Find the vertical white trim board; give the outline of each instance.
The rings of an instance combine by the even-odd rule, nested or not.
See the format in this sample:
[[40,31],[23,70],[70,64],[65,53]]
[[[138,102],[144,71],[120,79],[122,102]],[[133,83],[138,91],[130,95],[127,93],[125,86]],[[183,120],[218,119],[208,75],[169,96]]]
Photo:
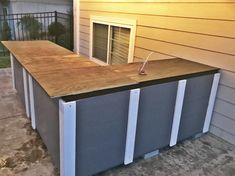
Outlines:
[[28,74],[29,91],[30,104],[31,116],[31,124],[33,129],[36,129],[35,112],[34,98],[33,85],[33,80],[31,76],[31,75]]
[[125,154],[124,163],[125,165],[129,164],[133,162],[134,155],[135,141],[136,131],[137,125],[137,121],[139,105],[140,89],[134,89],[130,91],[129,109],[128,116],[127,133],[126,141]]
[[179,129],[181,117],[183,105],[184,97],[185,93],[186,85],[187,80],[180,80],[178,83],[178,87],[177,92],[176,101],[174,113],[172,128],[171,134],[170,145],[171,147],[175,145],[176,145],[178,136]]
[[25,69],[23,68],[22,67],[23,71],[23,79],[24,93],[25,102],[26,114],[28,118],[30,117],[29,106],[28,91],[27,77],[27,73]]
[[73,20],[74,24],[73,26],[74,32],[74,52],[78,54],[80,49],[79,50],[80,44],[80,0],[73,0],[73,16],[74,22]]
[[206,115],[203,129],[203,133],[205,133],[209,131],[210,124],[211,120],[214,107],[217,91],[219,83],[220,77],[220,73],[215,73],[217,74],[214,74],[213,82],[210,95],[207,111]]
[[12,77],[12,81],[13,89],[15,89],[15,81],[14,68],[14,55],[13,57],[12,53],[10,53],[10,57],[11,67]]
[[76,101],[68,102],[64,102],[61,98],[59,101],[59,119],[60,139],[60,176],[75,176],[76,172]]

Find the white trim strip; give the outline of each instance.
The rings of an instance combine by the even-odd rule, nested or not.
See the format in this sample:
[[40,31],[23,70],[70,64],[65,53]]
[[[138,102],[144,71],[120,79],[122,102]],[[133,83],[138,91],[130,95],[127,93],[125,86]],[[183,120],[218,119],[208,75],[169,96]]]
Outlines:
[[110,64],[111,58],[110,60],[111,52],[110,47],[110,43],[113,43],[109,41],[112,39],[110,38],[111,34],[111,27],[109,24],[108,29],[108,35],[107,48],[107,62],[106,63],[107,65]]
[[14,57],[11,52],[10,55],[11,67],[12,77],[12,81],[13,89],[15,89],[15,82],[14,69]]
[[184,97],[185,93],[186,85],[187,80],[180,80],[178,83],[178,87],[177,92],[176,101],[174,113],[172,129],[171,133],[170,146],[172,146],[176,145],[178,136],[179,129],[181,117],[183,105]]
[[27,73],[25,69],[23,68],[22,67],[23,71],[23,79],[24,93],[25,102],[26,114],[28,118],[30,117],[29,106],[28,92],[27,77]]
[[217,91],[219,83],[220,77],[220,73],[216,73],[215,75],[214,73],[214,77],[212,86],[209,100],[206,116],[203,129],[203,133],[205,133],[209,131],[210,124],[211,120],[214,107]]
[[119,26],[126,27],[135,26],[137,22],[135,19],[133,19],[119,18],[104,16],[90,16],[90,19],[93,21],[98,22],[104,24],[108,24],[108,25],[110,24],[114,26]]
[[73,15],[74,19],[73,17],[74,22],[73,20],[74,24],[73,26],[74,32],[73,31],[74,36],[74,53],[75,51],[78,55],[79,54],[80,38],[80,0],[73,0]]
[[33,129],[36,129],[35,112],[34,98],[33,87],[33,81],[31,75],[28,74],[29,91],[30,104],[31,120],[31,125]]
[[59,101],[59,116],[60,136],[60,176],[75,176],[76,172],[76,101],[68,102],[64,102],[61,98]]
[[138,110],[139,105],[140,89],[134,89],[130,91],[129,109],[128,116],[127,133],[126,141],[125,154],[124,163],[125,165],[129,164],[133,162],[134,154],[135,140],[137,124]]

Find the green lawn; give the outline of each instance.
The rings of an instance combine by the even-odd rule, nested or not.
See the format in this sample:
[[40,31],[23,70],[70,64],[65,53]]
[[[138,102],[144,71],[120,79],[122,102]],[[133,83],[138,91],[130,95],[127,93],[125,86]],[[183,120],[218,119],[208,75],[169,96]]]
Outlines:
[[10,57],[8,56],[0,56],[0,68],[6,68],[10,67]]

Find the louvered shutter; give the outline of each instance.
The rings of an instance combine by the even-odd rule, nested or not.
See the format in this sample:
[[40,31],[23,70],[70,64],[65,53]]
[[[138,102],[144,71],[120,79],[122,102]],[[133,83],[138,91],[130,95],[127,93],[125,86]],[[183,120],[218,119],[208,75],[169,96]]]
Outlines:
[[95,23],[93,23],[93,51],[92,56],[106,63],[107,61],[107,54],[108,36],[108,25],[101,24]]
[[129,47],[130,33],[130,29],[121,27],[111,26],[110,39],[110,49],[109,60],[109,64],[113,65],[116,64],[126,64],[128,61]]

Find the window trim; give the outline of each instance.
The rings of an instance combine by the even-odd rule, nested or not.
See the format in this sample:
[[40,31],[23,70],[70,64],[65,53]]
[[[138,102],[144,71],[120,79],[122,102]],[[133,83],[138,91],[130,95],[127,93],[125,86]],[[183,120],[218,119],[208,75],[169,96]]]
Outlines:
[[[93,23],[95,23],[107,25],[109,26],[108,37],[110,37],[110,26],[114,26],[128,28],[130,29],[130,37],[129,46],[128,59],[128,63],[129,63],[133,62],[134,58],[134,50],[136,31],[136,20],[132,19],[128,19],[118,18],[103,16],[91,16],[90,19],[90,39],[89,54],[89,59],[101,65],[109,65],[108,62],[108,60],[106,63],[96,58],[92,57],[93,45]],[[108,44],[107,51],[109,51],[109,43],[110,41],[108,39]]]

